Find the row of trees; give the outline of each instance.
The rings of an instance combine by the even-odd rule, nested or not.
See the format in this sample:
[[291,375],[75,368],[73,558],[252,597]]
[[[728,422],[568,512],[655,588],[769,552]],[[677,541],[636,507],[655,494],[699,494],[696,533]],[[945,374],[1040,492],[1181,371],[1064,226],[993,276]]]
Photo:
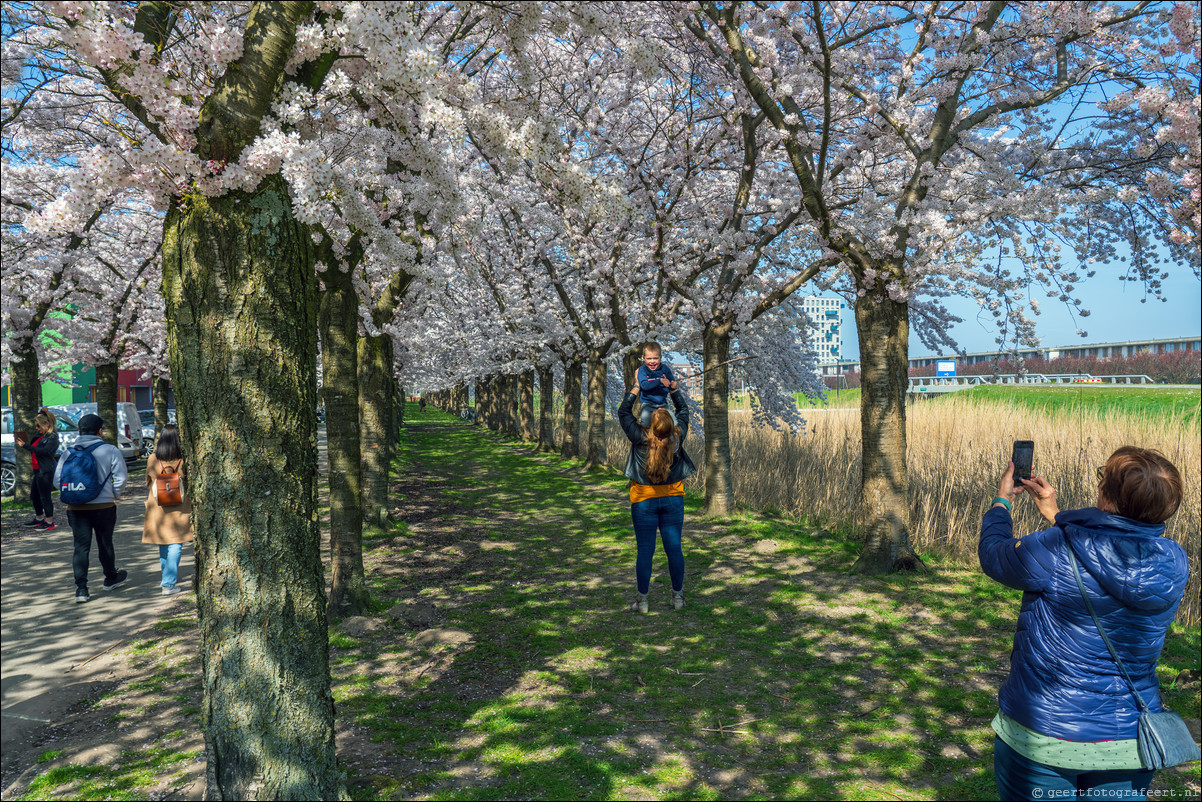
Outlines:
[[[361,531],[387,523],[388,472],[399,412],[398,380],[413,391],[459,395],[474,382],[481,415],[514,415],[551,449],[549,413],[509,404],[561,379],[567,418],[588,418],[578,444],[570,425],[558,448],[601,463],[606,405],[631,378],[644,339],[701,358],[707,513],[723,516],[733,508],[726,417],[729,359],[743,354],[763,423],[803,424],[785,389],[819,391],[796,291],[841,291],[854,305],[864,371],[862,523],[870,535],[856,568],[870,572],[917,566],[905,516],[905,381],[910,330],[932,346],[949,345],[943,297],[961,292],[993,307],[1004,337],[1031,340],[1034,286],[1074,308],[1073,287],[1126,247],[1133,277],[1155,295],[1168,266],[1199,271],[1198,12],[1194,4],[1003,3],[614,3],[62,2],[4,4],[4,358],[19,418],[36,408],[37,382],[49,364],[81,360],[138,366],[174,382],[193,500],[206,702],[207,795],[213,798],[344,798],[334,758],[326,618],[365,608]],[[329,425],[333,591],[324,588],[316,513],[315,414],[320,379]],[[56,340],[44,336],[54,310],[71,311]]]

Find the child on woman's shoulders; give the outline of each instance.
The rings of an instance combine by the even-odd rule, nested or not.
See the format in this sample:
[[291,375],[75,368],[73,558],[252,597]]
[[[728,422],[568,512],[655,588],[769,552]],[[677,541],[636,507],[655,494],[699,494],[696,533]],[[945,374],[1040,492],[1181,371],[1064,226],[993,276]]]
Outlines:
[[662,348],[657,341],[647,341],[643,348],[643,365],[637,369],[636,378],[640,391],[640,400],[642,407],[640,417],[640,424],[645,427],[650,425],[651,416],[656,408],[665,408],[672,417],[675,425],[675,413],[673,407],[668,404],[670,386],[675,379],[670,367],[662,363]]

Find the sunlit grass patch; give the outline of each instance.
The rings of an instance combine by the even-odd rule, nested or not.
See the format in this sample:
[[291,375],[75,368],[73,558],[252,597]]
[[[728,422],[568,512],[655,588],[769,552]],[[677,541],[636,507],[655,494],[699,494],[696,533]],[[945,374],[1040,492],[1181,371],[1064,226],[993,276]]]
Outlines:
[[[143,749],[123,751],[115,765],[69,765],[53,767],[32,781],[26,793],[19,799],[32,800],[55,798],[66,798],[86,800],[134,800],[146,798],[142,789],[156,785],[164,778],[182,774],[182,768],[197,758],[199,752],[178,750],[167,747],[151,746]],[[50,762],[63,756],[59,753],[43,762]]]

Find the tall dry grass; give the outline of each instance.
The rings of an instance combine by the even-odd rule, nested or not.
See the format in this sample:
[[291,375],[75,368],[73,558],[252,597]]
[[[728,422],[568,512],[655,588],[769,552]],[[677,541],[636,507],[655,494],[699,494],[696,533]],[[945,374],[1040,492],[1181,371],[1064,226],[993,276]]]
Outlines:
[[[1183,545],[1189,557],[1190,578],[1178,620],[1190,626],[1200,623],[1199,565],[1202,495],[1202,435],[1197,418],[1131,415],[1117,412],[1049,413],[1009,404],[973,402],[952,398],[912,405],[907,412],[909,496],[913,543],[920,552],[947,556],[969,565],[975,564],[980,521],[993,496],[1016,439],[1035,440],[1035,469],[1056,487],[1061,509],[1092,506],[1096,500],[1096,470],[1119,445],[1135,445],[1160,450],[1180,469],[1186,486],[1182,509],[1168,522],[1167,534]],[[731,413],[731,441],[736,503],[754,509],[770,508],[858,532],[857,511],[861,465],[859,409],[810,412],[808,434],[803,437],[752,427],[748,413]],[[1021,499],[1015,510],[1015,534],[1031,533],[1047,526],[1032,505]],[[628,444],[615,422],[607,430],[609,461],[621,469]],[[700,471],[688,484],[700,493],[704,486],[703,443],[690,435],[689,450]]]

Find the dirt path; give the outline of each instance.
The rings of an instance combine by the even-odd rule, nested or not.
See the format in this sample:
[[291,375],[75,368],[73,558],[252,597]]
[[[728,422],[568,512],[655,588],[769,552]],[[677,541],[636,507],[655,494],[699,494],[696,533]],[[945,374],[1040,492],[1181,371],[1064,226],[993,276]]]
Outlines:
[[[73,539],[64,508],[57,509],[57,529],[49,533],[26,529],[20,524],[30,516],[28,510],[14,510],[5,514],[0,539],[2,549],[0,611],[2,631],[2,719],[3,787],[30,758],[30,746],[38,742],[43,727],[66,719],[76,707],[119,682],[124,669],[118,647],[131,641],[138,632],[181,603],[181,596],[161,597],[158,548],[141,543],[144,462],[130,465],[130,481],[119,504],[114,539],[117,566],[129,572],[127,584],[109,593],[102,589],[103,577],[94,545],[89,566],[91,602],[77,605],[72,570]],[[186,548],[180,571],[180,583],[190,590],[192,570],[191,550]]]

